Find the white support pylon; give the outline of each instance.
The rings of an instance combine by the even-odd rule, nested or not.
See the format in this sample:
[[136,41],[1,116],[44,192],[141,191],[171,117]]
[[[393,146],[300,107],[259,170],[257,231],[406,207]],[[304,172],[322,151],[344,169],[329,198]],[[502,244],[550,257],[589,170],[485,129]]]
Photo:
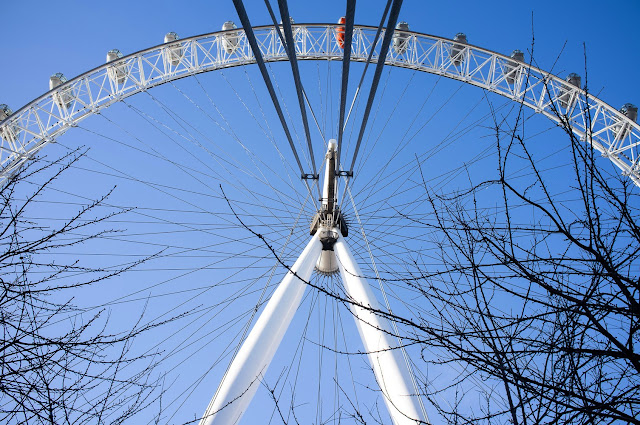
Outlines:
[[312,239],[277,288],[232,362],[201,420],[199,425],[236,425],[249,405],[300,303],[315,265],[320,273],[331,274],[337,271],[334,265],[338,263],[345,290],[354,303],[350,306],[361,338],[394,425],[411,425],[429,423],[426,415],[421,408],[419,397],[412,389],[410,370],[403,357],[388,320],[374,311],[380,311],[380,307],[343,238],[349,232],[337,205],[336,141],[332,139],[328,144],[325,178],[321,208],[314,217],[311,226]]
[[351,308],[361,338],[394,425],[415,425],[419,423],[429,423],[428,418],[423,414],[416,394],[412,388],[409,369],[402,356],[393,332],[388,320],[373,311],[381,311],[380,306],[343,238],[339,237],[333,247],[339,266],[345,291],[352,301]]
[[322,244],[316,234],[311,240],[295,263],[277,288],[232,362],[201,420],[199,425],[233,425],[238,423],[254,395],[300,303],[314,267],[320,255]]

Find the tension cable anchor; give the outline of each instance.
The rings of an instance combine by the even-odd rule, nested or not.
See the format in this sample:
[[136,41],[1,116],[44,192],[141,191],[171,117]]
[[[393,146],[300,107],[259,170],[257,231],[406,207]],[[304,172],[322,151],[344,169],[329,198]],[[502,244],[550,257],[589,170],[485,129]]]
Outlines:
[[336,176],[341,177],[353,177],[353,171],[337,171],[336,174]]
[[319,174],[308,174],[302,173],[301,175],[301,179],[304,180],[318,180],[319,178]]

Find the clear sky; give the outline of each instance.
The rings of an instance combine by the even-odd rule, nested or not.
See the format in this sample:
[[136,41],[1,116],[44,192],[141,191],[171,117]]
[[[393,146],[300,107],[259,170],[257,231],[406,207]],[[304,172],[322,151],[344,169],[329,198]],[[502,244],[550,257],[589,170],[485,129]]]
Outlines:
[[[249,299],[238,311],[250,311],[270,275],[271,255],[232,219],[218,196],[217,180],[198,181],[228,167],[231,177],[221,177],[242,216],[264,233],[289,261],[306,241],[309,206],[304,210],[299,240],[289,245],[284,242],[304,200],[301,187],[288,199],[286,178],[280,172],[276,151],[256,146],[270,130],[253,123],[236,97],[249,101],[249,110],[264,113],[277,136],[279,127],[255,67],[245,72],[238,69],[175,85],[204,104],[208,102],[197,86],[201,82],[225,110],[231,127],[252,153],[246,154],[229,134],[204,121],[169,84],[151,92],[157,98],[191,114],[195,128],[206,129],[198,140],[210,138],[219,143],[215,149],[229,149],[231,159],[251,163],[245,168],[209,163],[198,150],[172,151],[171,129],[163,135],[161,122],[170,122],[153,99],[140,95],[105,112],[110,124],[94,119],[62,141],[68,146],[83,145],[92,147],[91,163],[60,183],[57,196],[70,204],[80,194],[96,197],[87,187],[95,185],[97,193],[119,184],[113,205],[136,206],[133,201],[142,201],[139,215],[126,214],[127,235],[84,248],[80,254],[105,254],[117,262],[128,255],[149,255],[166,248],[168,257],[152,263],[134,278],[121,280],[106,288],[77,294],[78,302],[93,305],[98,300],[128,297],[130,304],[113,304],[116,325],[136,318],[139,310],[127,309],[154,296],[147,315],[176,314],[186,309],[192,315],[163,333],[184,335],[159,347],[171,357],[167,362],[169,390],[166,401],[178,400],[163,421],[180,424],[203,412],[224,368],[215,359],[237,338],[248,315],[225,327],[234,314],[208,315],[207,307],[239,293]],[[639,104],[640,37],[637,29],[640,7],[639,1],[551,1],[519,2],[500,0],[490,2],[405,0],[400,16],[415,31],[446,37],[465,31],[470,44],[506,54],[517,48],[530,54],[532,46],[537,66],[562,77],[573,71],[584,76],[586,56],[589,90],[616,108],[627,102]],[[1,44],[0,101],[15,110],[47,91],[50,74],[63,72],[69,79],[104,63],[106,52],[114,47],[127,54],[162,43],[165,32],[176,31],[182,38],[217,31],[227,19],[239,23],[232,1],[114,1],[108,2],[71,1],[64,3],[45,1],[4,2],[0,6],[4,38]],[[295,393],[294,385],[321,370],[331,370],[336,350],[345,350],[345,341],[358,338],[353,326],[339,337],[319,325],[351,322],[350,315],[313,292],[307,296],[283,349],[296,352],[305,342],[318,352],[334,337],[335,347],[302,363],[297,381],[289,376],[293,354],[276,364],[270,383]],[[316,410],[317,398],[300,402],[306,423],[338,420],[329,413],[343,392],[369,393],[366,363],[354,348],[353,362],[334,366],[335,374],[353,372],[357,384],[337,390],[331,378],[324,377],[320,395],[330,394]],[[117,140],[163,148],[192,168],[181,168],[178,173],[165,163],[111,149],[111,144],[82,130],[102,131]],[[346,9],[342,1],[290,1],[289,8],[296,23],[336,22]],[[380,200],[389,186],[381,182],[370,190],[362,178],[359,195],[363,201],[363,216],[378,226],[405,232],[404,223],[392,224],[391,209],[376,210],[373,200]],[[465,87],[448,115],[430,126],[432,137],[443,137],[466,119],[466,110],[483,97],[480,89]],[[422,81],[435,85],[434,78],[419,81],[403,70],[394,73],[389,86],[408,109],[416,110],[426,96]],[[355,24],[378,25],[385,1],[358,1]],[[265,423],[275,413],[267,392],[263,392],[243,423]],[[327,71],[305,63],[304,84],[326,90]],[[384,137],[381,144],[396,141],[387,132],[398,134],[414,124],[401,114],[385,134],[382,119],[374,126]],[[245,1],[252,25],[270,24],[263,1]],[[442,81],[433,108],[443,104],[461,85]],[[380,255],[393,268],[398,255],[416,252],[399,246],[387,250],[378,245]],[[467,146],[457,145],[442,162],[428,164],[433,170],[448,167]],[[38,217],[62,216],[66,210],[44,203]],[[475,143],[483,135],[482,130],[469,131],[465,143]],[[363,263],[368,261],[363,241],[353,242]],[[131,112],[134,106],[160,121],[150,126],[143,115]],[[402,160],[410,161],[425,148],[414,145]],[[152,191],[130,182],[136,179],[158,183]],[[164,335],[155,335],[140,343],[144,351]],[[326,123],[336,111],[324,106],[322,121]],[[281,82],[288,81],[288,69],[274,64],[275,71],[286,75]],[[259,181],[262,170],[267,177],[255,188],[246,174]],[[217,366],[202,382],[192,386],[213,364]],[[219,328],[226,330],[219,339],[207,339]],[[395,298],[402,298],[407,288],[395,288]],[[400,206],[410,193],[395,198]],[[333,93],[340,82],[334,72]],[[79,192],[67,188],[66,183],[76,184]],[[173,215],[163,215],[162,208],[172,209]],[[170,185],[194,191],[173,191]],[[291,86],[282,89],[291,98]],[[350,220],[356,230],[353,209]],[[364,274],[374,273],[369,265]],[[367,176],[375,181],[375,171]],[[83,261],[95,261],[89,255]]]

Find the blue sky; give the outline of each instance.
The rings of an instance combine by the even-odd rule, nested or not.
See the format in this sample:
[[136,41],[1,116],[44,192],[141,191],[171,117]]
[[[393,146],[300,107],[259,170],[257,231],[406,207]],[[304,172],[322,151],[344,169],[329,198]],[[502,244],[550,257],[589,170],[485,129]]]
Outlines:
[[[123,295],[137,301],[113,306],[116,326],[124,326],[140,312],[128,306],[144,304],[145,296],[158,298],[149,305],[147,314],[170,314],[184,302],[189,312],[203,312],[201,321],[183,322],[169,329],[194,336],[161,347],[168,352],[180,349],[180,361],[165,363],[174,369],[167,382],[176,382],[167,396],[185,402],[176,415],[166,421],[179,424],[202,412],[223,370],[219,365],[201,386],[184,390],[212,365],[225,343],[235,340],[240,325],[195,350],[191,348],[210,336],[205,331],[215,329],[233,316],[206,316],[202,306],[211,305],[242,288],[250,288],[253,304],[269,273],[268,253],[237,225],[229,225],[229,210],[211,195],[218,189],[212,184],[211,192],[165,163],[147,162],[147,157],[116,150],[104,140],[79,130],[62,140],[67,146],[84,145],[92,147],[91,163],[62,180],[51,198],[77,203],[79,193],[89,198],[119,184],[113,204],[131,206],[134,199],[145,202],[139,216],[126,215],[125,225],[131,234],[85,247],[83,260],[91,263],[100,253],[120,262],[120,256],[151,254],[167,246],[171,254],[143,272],[115,282],[111,285],[76,294],[78,302],[92,305],[96,300]],[[640,104],[638,19],[640,15],[639,1],[530,2],[494,1],[429,2],[405,0],[400,16],[415,31],[448,37],[465,31],[470,44],[507,54],[515,48],[529,52],[535,35],[534,54],[538,66],[562,77],[573,71],[585,76],[585,50],[590,90],[616,108],[627,102]],[[6,103],[15,110],[48,90],[49,75],[62,71],[69,79],[104,63],[106,52],[114,47],[127,54],[161,43],[166,32],[174,31],[183,37],[217,31],[225,20],[238,20],[231,1],[71,2],[63,4],[27,1],[1,4],[5,42],[0,43],[3,67],[0,73],[0,103]],[[196,127],[210,131],[204,135],[229,150],[231,158],[250,163],[245,171],[263,170],[274,182],[278,175],[278,155],[256,143],[263,140],[259,127],[246,124],[247,114],[235,97],[265,96],[256,68],[247,71],[233,70],[225,74],[200,77],[223,107],[239,138],[249,141],[254,156],[247,154],[229,137],[191,112]],[[248,224],[262,230],[287,259],[292,259],[304,241],[308,217],[303,216],[301,239],[289,245],[282,242],[297,215],[295,200],[288,203],[262,191],[266,183],[253,190],[252,181],[240,173],[223,181],[242,216],[251,220]],[[161,146],[190,166],[202,158],[194,151],[181,151],[167,139],[159,125],[150,125],[119,103],[104,114],[116,124],[87,119],[86,128],[134,144],[133,134],[152,146]],[[347,313],[338,314],[335,306],[315,293],[308,293],[303,305],[304,313],[295,321],[283,348],[295,352],[304,340],[317,350],[330,335],[318,330],[321,323],[342,324],[352,320]],[[344,3],[331,0],[322,2],[290,1],[289,9],[296,22],[334,22],[344,14]],[[142,189],[108,167],[119,167],[139,179],[155,178],[154,182],[194,190],[185,200],[180,217],[163,215],[161,208],[178,208],[164,192]],[[431,137],[445,139],[449,131],[462,121],[461,115],[483,96],[480,90],[465,86],[446,116],[429,128]],[[363,216],[379,227],[394,220],[377,211],[373,201],[397,192],[396,186],[380,184],[369,190],[362,180]],[[419,108],[424,97],[421,84],[405,71],[396,73],[388,86],[397,92],[406,84],[410,89],[403,106],[408,110]],[[475,151],[487,129],[476,128],[468,132],[466,141],[476,146],[457,145],[449,149],[447,158],[428,165],[439,172],[456,163],[461,150]],[[384,1],[359,1],[356,14],[356,24],[378,25]],[[365,394],[367,366],[356,347],[353,362],[334,367],[339,373],[354,372],[360,385],[354,392]],[[263,423],[264,412],[274,413],[267,393],[257,397],[257,408],[248,413],[245,423]],[[177,109],[189,110],[189,104],[167,85],[152,93]],[[250,21],[255,25],[270,23],[263,1],[246,1]],[[167,119],[153,101],[141,94],[127,104],[148,112],[158,120]],[[261,260],[259,273],[243,275],[243,282],[256,278],[256,286],[224,286],[241,270],[251,270],[257,257]],[[301,381],[316,374],[316,364],[327,369],[334,352],[327,352],[324,360],[309,360],[300,373]],[[394,120],[380,144],[389,143],[409,125],[408,119]],[[290,379],[283,385],[277,376],[295,356],[285,356],[275,366],[271,382],[291,392]],[[378,246],[380,258],[388,261],[392,269],[397,256],[411,251]],[[459,84],[445,81],[433,102],[437,106],[458,89]],[[48,204],[37,214],[46,217],[62,216],[70,210]],[[313,402],[305,401],[300,408],[312,418],[327,420],[327,413],[318,414]],[[270,103],[265,99],[262,106],[275,134],[279,132]],[[206,105],[204,94],[195,95],[195,83],[177,84]],[[314,65],[305,65],[309,87],[316,83]],[[352,323],[345,325],[345,340],[358,339]],[[216,167],[204,162],[192,166],[204,175]],[[405,287],[394,288],[396,299],[412,294]],[[142,351],[161,337],[154,335],[139,344]],[[270,197],[256,210],[251,201],[263,195]],[[412,145],[407,162],[424,147]],[[200,297],[194,300],[178,293],[187,289]],[[397,225],[398,237],[415,231]],[[396,198],[399,205],[412,194],[411,190]],[[276,64],[273,69],[288,76],[288,69]],[[367,258],[361,241],[353,244],[363,252],[359,259]],[[226,239],[234,236],[241,240],[230,246]],[[370,161],[375,167],[381,159],[373,154]],[[268,216],[274,205],[284,210]],[[163,236],[165,221],[174,220]],[[250,101],[257,115],[259,101]],[[247,80],[258,87],[253,92],[247,85]],[[195,235],[177,229],[196,229]],[[67,148],[51,146],[51,153]],[[278,189],[286,190],[285,177],[281,183]],[[322,392],[332,385],[329,377]],[[292,87],[282,87],[290,96]],[[216,211],[215,219],[205,215]],[[448,374],[440,369],[441,380]],[[315,328],[304,325],[313,321]]]

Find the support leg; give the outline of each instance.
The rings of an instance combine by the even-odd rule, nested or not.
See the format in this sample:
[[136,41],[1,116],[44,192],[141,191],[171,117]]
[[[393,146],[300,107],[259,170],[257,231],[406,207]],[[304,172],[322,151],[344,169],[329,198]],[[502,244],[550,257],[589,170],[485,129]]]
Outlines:
[[[314,236],[278,287],[269,301],[234,359],[200,422],[200,425],[228,425],[237,424],[251,401],[301,301],[306,285],[303,281],[309,281],[311,274],[320,254],[322,246],[318,236]],[[295,277],[292,272],[296,273],[299,277]]]
[[369,306],[374,310],[381,310],[379,305],[367,282],[363,277],[357,264],[343,238],[339,238],[334,245],[334,251],[337,257],[341,275],[346,293],[355,303],[351,307],[359,332],[372,367],[394,425],[414,425],[418,423],[428,423],[428,419],[423,415],[411,383],[409,371],[399,349],[388,320],[361,306]]

